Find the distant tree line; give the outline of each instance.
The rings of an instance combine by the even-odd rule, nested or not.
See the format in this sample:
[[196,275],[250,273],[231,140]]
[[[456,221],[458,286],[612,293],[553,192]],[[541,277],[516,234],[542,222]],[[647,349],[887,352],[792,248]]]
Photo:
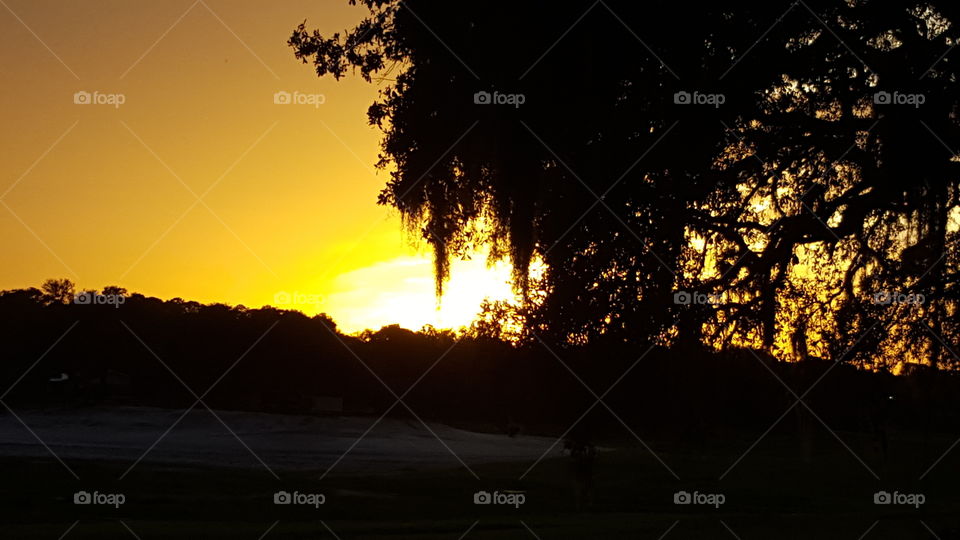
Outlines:
[[[689,357],[661,347],[638,349],[631,345],[573,347],[552,353],[540,345],[508,342],[486,336],[479,326],[455,332],[425,328],[417,333],[394,325],[352,336],[340,333],[331,318],[266,307],[257,309],[172,299],[165,301],[112,287],[86,293],[124,296],[122,304],[77,303],[78,293],[68,280],[50,280],[41,287],[0,292],[0,383],[5,391],[2,400],[14,408],[115,406],[124,405],[187,408],[201,395],[209,407],[291,414],[332,414],[411,416],[497,432],[560,433],[579,418],[577,430],[595,430],[594,436],[628,436],[619,421],[596,402],[597,395],[637,432],[675,437],[702,437],[737,428],[765,429],[796,400],[777,378],[801,393],[828,368],[833,370],[806,399],[836,430],[867,431],[878,413],[888,414],[890,422],[908,428],[958,430],[960,380],[952,373],[919,372],[898,377],[825,362],[783,363],[760,351],[738,349]],[[313,410],[317,397],[342,399],[342,410]],[[399,395],[410,409],[395,401]]]

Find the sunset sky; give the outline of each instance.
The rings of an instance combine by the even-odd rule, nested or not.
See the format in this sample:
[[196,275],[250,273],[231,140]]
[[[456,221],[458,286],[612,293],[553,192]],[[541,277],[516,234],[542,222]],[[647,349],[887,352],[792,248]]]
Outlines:
[[[436,311],[430,255],[424,247],[418,252],[401,233],[397,213],[374,203],[388,173],[374,170],[380,133],[367,125],[366,112],[378,89],[354,77],[339,82],[317,78],[312,68],[297,62],[285,41],[301,20],[326,34],[351,28],[366,12],[341,0],[291,0],[276,4],[259,0],[164,0],[160,2],[25,0],[1,0],[0,9],[0,60],[4,66],[0,174],[0,242],[4,253],[0,289],[37,286],[46,278],[67,277],[84,289],[116,284],[147,295],[259,307],[287,297],[298,304],[277,306],[330,314],[346,332],[398,322],[414,330],[427,323],[448,328],[469,322],[483,297],[509,298],[508,267],[486,270],[483,256],[454,266],[452,282],[440,312]],[[276,104],[273,95],[281,90],[309,103]],[[105,103],[75,104],[77,91]]]

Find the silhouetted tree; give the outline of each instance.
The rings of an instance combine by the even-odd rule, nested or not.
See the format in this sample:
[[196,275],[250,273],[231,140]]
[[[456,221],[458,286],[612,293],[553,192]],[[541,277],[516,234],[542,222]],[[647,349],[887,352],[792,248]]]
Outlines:
[[69,279],[47,279],[41,286],[46,302],[51,303],[55,303],[66,304],[74,300],[75,286]]
[[[407,228],[433,246],[440,293],[452,258],[482,245],[513,262],[517,287],[529,296],[521,310],[528,338],[541,335],[566,344],[659,342],[683,347],[757,345],[782,357],[818,355],[881,367],[908,354],[935,364],[954,360],[939,342],[957,340],[957,264],[958,161],[949,142],[959,139],[957,75],[946,54],[958,40],[958,9],[948,2],[807,2],[784,6],[764,1],[690,8],[678,2],[447,3],[418,0],[362,0],[372,15],[346,34],[325,37],[300,25],[289,41],[298,58],[339,79],[355,68],[369,81],[393,77],[369,110],[369,121],[384,130],[380,165],[395,169],[379,200],[400,210]],[[879,292],[924,294],[926,304],[879,306],[872,298]],[[523,104],[490,104],[498,96],[523,95]],[[535,262],[544,263],[540,275],[529,272]]]

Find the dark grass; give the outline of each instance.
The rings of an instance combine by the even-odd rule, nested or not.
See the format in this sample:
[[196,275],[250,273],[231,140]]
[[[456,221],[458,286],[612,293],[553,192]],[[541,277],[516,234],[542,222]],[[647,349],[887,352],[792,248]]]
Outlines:
[[[1,459],[3,538],[58,539],[76,522],[65,539],[147,539],[238,538],[334,538],[327,526],[341,539],[411,538],[424,539],[463,538],[658,538],[670,531],[664,538],[867,538],[956,538],[960,521],[960,453],[950,453],[921,481],[919,476],[956,441],[947,434],[926,439],[915,434],[898,434],[893,440],[888,468],[882,467],[869,439],[853,433],[837,434],[865,465],[826,430],[821,430],[808,460],[798,451],[795,439],[774,434],[762,440],[722,480],[718,479],[756,441],[760,434],[740,434],[696,442],[670,443],[649,440],[649,444],[680,478],[676,480],[637,440],[615,442],[617,449],[603,452],[598,460],[593,501],[587,510],[577,511],[572,470],[569,458],[545,460],[520,479],[533,462],[470,466],[481,479],[477,480],[451,457],[450,466],[422,471],[401,470],[377,475],[332,474],[319,482],[322,471],[281,472],[279,481],[252,460],[248,470],[182,468],[140,463],[124,480],[116,480],[131,464],[75,461],[68,463],[82,479],[78,482],[54,459]],[[528,501],[520,508],[473,505],[473,493],[478,490],[522,489]],[[274,491],[324,492],[328,503],[318,509],[273,505]],[[920,508],[873,505],[873,492],[881,489],[923,493],[928,501]],[[128,502],[120,508],[73,505],[72,494],[78,490],[125,493]],[[673,505],[673,493],[678,490],[724,493],[727,501],[721,508]],[[875,480],[868,467],[884,477]]]

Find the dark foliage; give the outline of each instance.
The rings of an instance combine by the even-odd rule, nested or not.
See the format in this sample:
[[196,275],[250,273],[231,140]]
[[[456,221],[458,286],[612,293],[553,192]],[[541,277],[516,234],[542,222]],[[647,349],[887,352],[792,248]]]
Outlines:
[[[789,5],[758,1],[690,6],[681,2],[436,2],[428,0],[363,0],[372,15],[344,35],[324,36],[300,26],[288,41],[299,58],[314,65],[318,75],[346,76],[355,69],[367,80],[392,80],[369,110],[370,122],[384,129],[381,164],[396,169],[379,202],[399,208],[410,230],[435,248],[438,291],[447,277],[449,259],[482,245],[514,262],[517,286],[530,297],[518,311],[528,338],[569,345],[600,342],[718,347],[757,346],[780,358],[824,357],[882,369],[907,361],[945,367],[958,362],[945,343],[959,342],[957,249],[960,208],[958,73],[949,54],[958,41],[960,14],[952,2],[811,1]],[[476,104],[476,92],[524,95],[522,106]],[[923,295],[924,304],[877,305],[874,297],[883,293]],[[723,96],[719,106],[678,101],[678,95]],[[713,296],[710,304],[674,302],[678,291]],[[532,281],[527,269],[539,260],[546,270]],[[902,97],[922,96],[922,106],[896,102]]]
[[[477,335],[460,335],[428,329],[416,333],[392,325],[356,336],[341,335],[327,316],[308,317],[298,312],[202,304],[176,299],[165,301],[132,293],[120,306],[64,303],[36,289],[0,292],[0,313],[6,323],[0,329],[0,384],[11,389],[2,399],[15,407],[132,405],[188,408],[197,400],[184,384],[213,408],[311,415],[311,398],[323,396],[344,399],[344,414],[385,414],[409,418],[411,409],[422,418],[494,431],[511,432],[514,423],[529,432],[557,433],[574,424],[581,439],[626,435],[621,423],[595,404],[596,397],[584,385],[603,398],[633,430],[673,437],[709,437],[733,429],[765,429],[796,400],[775,378],[780,377],[800,395],[827,370],[832,371],[805,400],[836,429],[867,431],[889,407],[884,403],[892,397],[897,404],[884,421],[908,428],[956,430],[960,381],[950,373],[920,372],[901,377],[867,372],[831,362],[782,363],[755,351],[739,349],[719,354],[685,356],[656,347],[645,351],[624,345],[567,348],[558,358],[539,345],[519,346]],[[384,385],[405,400],[407,410]],[[590,414],[575,423],[592,406]]]

